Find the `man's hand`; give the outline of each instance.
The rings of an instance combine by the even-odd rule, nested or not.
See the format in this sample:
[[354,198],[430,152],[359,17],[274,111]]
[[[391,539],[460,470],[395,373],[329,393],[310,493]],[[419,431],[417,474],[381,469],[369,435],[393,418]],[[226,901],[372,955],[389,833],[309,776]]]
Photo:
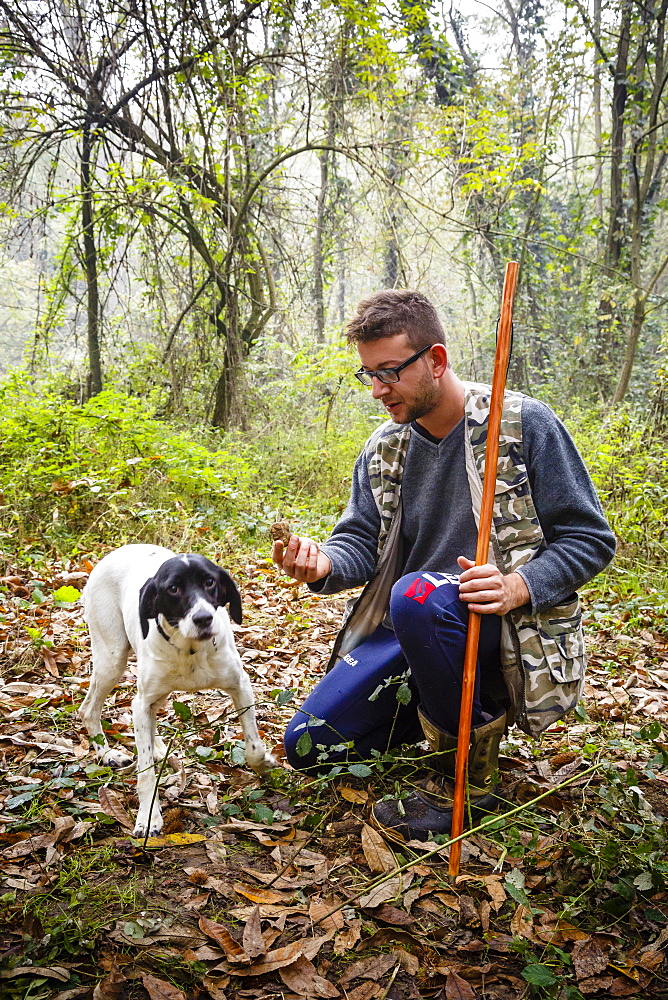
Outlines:
[[317,543],[307,538],[302,538],[293,534],[290,538],[287,548],[282,541],[274,541],[272,549],[272,558],[275,563],[280,566],[287,575],[300,582],[313,583],[326,577],[331,571],[331,562],[328,556],[322,551]]
[[524,579],[517,573],[503,575],[497,567],[490,564],[476,566],[474,562],[460,555],[457,562],[464,571],[460,577],[460,598],[468,604],[469,610],[481,614],[491,614],[504,615],[509,611],[530,602],[530,595]]

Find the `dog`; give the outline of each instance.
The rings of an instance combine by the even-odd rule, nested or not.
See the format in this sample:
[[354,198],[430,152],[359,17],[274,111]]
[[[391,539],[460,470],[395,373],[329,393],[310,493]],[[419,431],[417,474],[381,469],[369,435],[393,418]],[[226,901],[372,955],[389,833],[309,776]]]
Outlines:
[[83,593],[84,617],[90,631],[93,666],[90,687],[78,712],[103,764],[120,769],[132,764],[132,758],[123,752],[109,747],[101,726],[101,711],[106,698],[122,677],[131,647],[137,657],[137,691],[132,707],[137,757],[137,790],[139,805],[134,832],[135,838],[160,834],[163,823],[157,792],[154,762],[165,758],[168,749],[156,733],[156,711],[172,692],[221,688],[231,697],[243,728],[246,762],[255,771],[262,774],[278,764],[265,748],[257,730],[252,689],[234,642],[229,616],[238,624],[242,619],[241,596],[229,574],[201,555],[177,555],[165,547],[130,543],[111,552],[94,567]]

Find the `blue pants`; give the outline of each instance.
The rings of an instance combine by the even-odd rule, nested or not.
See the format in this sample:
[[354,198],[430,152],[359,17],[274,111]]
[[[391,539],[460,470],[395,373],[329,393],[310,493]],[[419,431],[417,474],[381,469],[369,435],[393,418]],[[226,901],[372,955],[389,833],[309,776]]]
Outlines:
[[[417,713],[418,704],[436,725],[455,736],[458,730],[468,613],[467,605],[459,597],[458,577],[447,574],[423,572],[405,575],[393,586],[390,608],[394,632],[382,626],[343,659],[317,684],[288,726],[284,739],[287,758],[296,769],[328,769],[332,764],[368,758],[373,750],[383,753],[395,745],[420,741],[423,736]],[[472,726],[480,725],[497,715],[508,701],[502,678],[499,654],[501,619],[494,614],[482,616],[472,720]]]

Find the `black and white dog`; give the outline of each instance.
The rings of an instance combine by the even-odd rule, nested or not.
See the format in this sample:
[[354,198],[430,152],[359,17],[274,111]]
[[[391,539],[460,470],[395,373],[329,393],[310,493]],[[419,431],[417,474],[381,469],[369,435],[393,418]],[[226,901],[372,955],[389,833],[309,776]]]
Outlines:
[[241,597],[230,575],[201,555],[176,555],[164,547],[135,544],[121,547],[104,557],[94,568],[84,591],[84,616],[90,630],[93,666],[90,686],[79,713],[91,737],[102,737],[95,750],[103,763],[117,768],[129,765],[132,759],[121,751],[109,748],[99,721],[104,701],[123,675],[131,647],[137,657],[137,694],[132,703],[137,759],[137,790],[139,803],[134,836],[158,835],[163,824],[155,783],[154,761],[163,759],[168,749],[156,733],[156,712],[172,691],[195,691],[219,687],[230,695],[244,731],[246,763],[260,774],[277,765],[273,757],[268,754],[258,734],[251,686],[235,645],[226,604],[235,623],[241,623]]

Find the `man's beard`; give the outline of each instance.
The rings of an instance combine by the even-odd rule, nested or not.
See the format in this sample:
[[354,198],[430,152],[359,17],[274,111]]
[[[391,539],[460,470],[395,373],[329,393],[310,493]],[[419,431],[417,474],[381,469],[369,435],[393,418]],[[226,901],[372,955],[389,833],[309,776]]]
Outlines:
[[403,405],[408,407],[408,411],[406,417],[397,422],[402,423],[409,423],[419,419],[429,414],[435,407],[440,397],[438,390],[429,377],[419,386],[417,394],[410,404],[404,401]]

